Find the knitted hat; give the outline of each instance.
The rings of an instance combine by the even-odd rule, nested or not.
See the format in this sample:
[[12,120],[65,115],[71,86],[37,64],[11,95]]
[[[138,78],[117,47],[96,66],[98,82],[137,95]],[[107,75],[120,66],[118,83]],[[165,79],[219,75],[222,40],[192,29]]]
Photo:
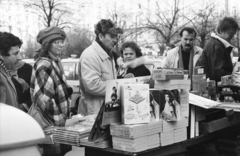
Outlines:
[[54,39],[58,38],[65,39],[66,37],[66,35],[64,31],[58,27],[54,26],[50,26],[52,27],[48,27],[44,29],[43,29],[38,33],[37,38],[37,42],[41,44],[45,44],[43,43],[48,42]]

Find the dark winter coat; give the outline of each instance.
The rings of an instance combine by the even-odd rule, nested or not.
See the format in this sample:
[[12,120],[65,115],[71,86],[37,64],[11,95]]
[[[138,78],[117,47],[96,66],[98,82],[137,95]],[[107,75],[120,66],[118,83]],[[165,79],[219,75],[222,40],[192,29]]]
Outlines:
[[233,67],[231,57],[231,52],[233,48],[228,42],[222,39],[216,35],[214,34],[212,34],[210,39],[205,46],[203,50],[202,57],[202,65],[204,66],[204,70],[207,78],[210,78],[210,80],[214,80],[217,82],[221,81],[221,77],[227,75],[231,75],[233,70]]

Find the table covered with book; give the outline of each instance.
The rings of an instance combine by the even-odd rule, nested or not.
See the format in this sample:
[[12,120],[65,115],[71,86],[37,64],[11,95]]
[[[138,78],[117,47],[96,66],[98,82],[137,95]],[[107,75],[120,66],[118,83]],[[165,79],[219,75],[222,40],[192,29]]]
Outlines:
[[[57,128],[53,133],[53,142],[68,144],[75,146],[85,146],[85,155],[169,155],[179,153],[188,153],[187,148],[204,142],[213,139],[220,138],[224,139],[222,134],[228,132],[232,134],[236,134],[235,139],[238,139],[240,125],[240,115],[237,113],[240,108],[239,100],[226,103],[225,101],[214,101],[213,99],[215,92],[211,90],[212,88],[207,81],[204,74],[197,70],[194,72],[196,76],[192,86],[192,93],[189,92],[191,80],[185,78],[184,70],[179,69],[155,69],[151,76],[140,77],[128,79],[108,80],[106,88],[106,95],[105,100],[99,112],[96,116],[89,118],[87,116],[79,121],[75,122],[64,128]],[[112,94],[116,94],[115,98],[111,98]],[[114,86],[116,90],[113,90]]]

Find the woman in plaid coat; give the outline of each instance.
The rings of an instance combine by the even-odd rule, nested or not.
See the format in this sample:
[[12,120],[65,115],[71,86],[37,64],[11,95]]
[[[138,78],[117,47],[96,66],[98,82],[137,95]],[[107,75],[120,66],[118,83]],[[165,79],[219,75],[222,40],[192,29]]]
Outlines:
[[[49,27],[44,29],[40,31],[37,37],[37,41],[42,45],[40,54],[34,65],[32,74],[30,88],[31,96],[32,100],[36,106],[40,108],[42,111],[54,124],[53,126],[65,126],[66,119],[68,118],[70,111],[70,98],[71,90],[66,81],[64,74],[63,68],[59,57],[64,46],[64,41],[66,36],[64,31],[59,28],[54,26],[55,27]],[[54,156],[59,156],[63,155],[68,151],[64,151],[63,146],[55,143],[54,145],[43,145],[43,155],[45,156],[49,155]]]

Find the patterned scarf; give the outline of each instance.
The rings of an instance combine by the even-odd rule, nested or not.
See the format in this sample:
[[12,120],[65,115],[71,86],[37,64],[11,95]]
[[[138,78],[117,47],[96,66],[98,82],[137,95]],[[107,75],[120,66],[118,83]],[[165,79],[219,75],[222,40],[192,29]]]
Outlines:
[[12,76],[8,69],[6,67],[3,61],[2,57],[0,57],[0,66],[2,67],[9,77],[11,77]]
[[60,59],[59,57],[52,55],[54,54],[49,53],[49,57],[57,64],[59,69],[60,69],[60,74],[63,75],[64,74],[64,70]]

